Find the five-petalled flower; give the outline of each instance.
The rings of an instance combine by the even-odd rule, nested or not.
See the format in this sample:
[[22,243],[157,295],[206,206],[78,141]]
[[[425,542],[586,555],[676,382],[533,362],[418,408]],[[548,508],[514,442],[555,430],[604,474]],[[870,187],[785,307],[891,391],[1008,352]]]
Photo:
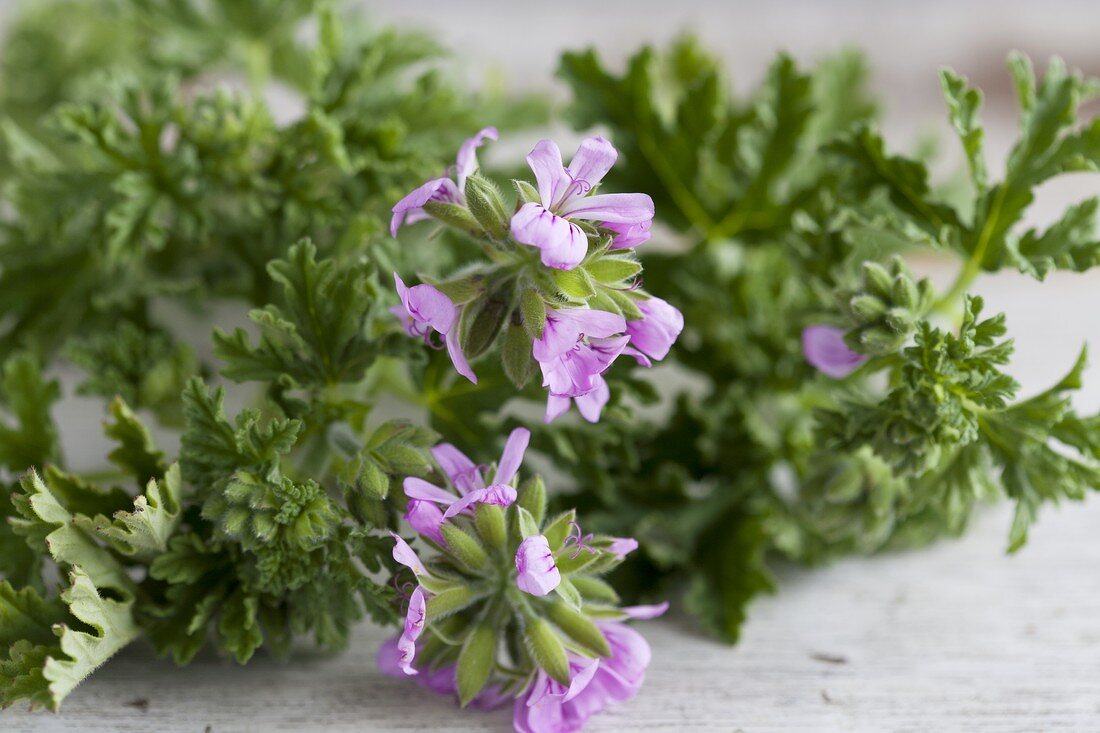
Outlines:
[[582,141],[568,168],[563,165],[560,149],[552,140],[540,140],[526,159],[536,177],[540,201],[526,203],[512,216],[510,229],[514,241],[539,248],[541,262],[548,267],[564,270],[572,269],[581,263],[588,251],[588,236],[573,220],[590,220],[608,227],[626,227],[621,234],[628,242],[638,243],[641,235],[653,218],[654,206],[649,195],[638,193],[589,195],[611,168],[617,158],[617,150],[603,137],[590,137]]

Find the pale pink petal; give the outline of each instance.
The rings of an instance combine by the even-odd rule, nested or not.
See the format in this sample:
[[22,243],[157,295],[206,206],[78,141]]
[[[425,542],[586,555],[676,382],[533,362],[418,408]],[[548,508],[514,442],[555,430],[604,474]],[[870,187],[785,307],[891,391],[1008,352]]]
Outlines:
[[408,544],[405,540],[395,533],[390,532],[392,538],[394,539],[395,545],[392,552],[393,559],[399,563],[409,568],[418,576],[426,574],[426,569],[416,553]]
[[599,421],[603,408],[610,399],[610,391],[606,381],[601,376],[595,389],[588,393],[574,398],[579,412],[585,420],[591,423],[595,423]]
[[446,443],[438,445],[431,449],[432,454],[452,483],[463,493],[485,486],[478,466],[473,461],[454,446]]
[[508,484],[516,474],[521,464],[530,440],[530,431],[524,428],[516,428],[510,435],[504,448],[494,479],[495,484]]
[[498,133],[496,127],[485,127],[462,144],[456,156],[456,174],[457,186],[458,190],[464,190],[466,180],[468,176],[478,169],[478,164],[476,153],[477,148],[481,146],[486,139],[494,141],[498,139]]
[[440,545],[446,545],[440,529],[443,519],[443,513],[436,504],[430,501],[413,499],[409,501],[404,517],[407,523],[420,535],[431,539]]
[[638,224],[652,220],[654,213],[654,206],[650,195],[637,193],[618,193],[614,194],[599,194],[570,200],[566,205],[556,209],[556,213],[564,217],[578,219],[593,220],[609,223]]
[[546,207],[552,207],[557,200],[569,187],[572,183],[563,165],[560,149],[552,140],[544,139],[539,141],[525,159],[535,175],[542,204]]
[[802,330],[802,348],[804,356],[809,363],[827,375],[838,379],[848,376],[867,360],[867,356],[857,353],[847,346],[842,329],[826,325],[814,325]]
[[626,329],[626,321],[622,316],[604,311],[582,308],[568,308],[566,309],[548,309],[546,322],[542,336],[533,343],[532,354],[537,361],[547,361],[561,355],[570,349],[584,336],[597,337],[609,337],[623,333]]
[[561,576],[557,568],[546,537],[542,535],[535,535],[524,539],[520,544],[515,555],[515,565],[517,572],[516,582],[519,589],[532,595],[544,596],[553,591],[561,583]]
[[630,336],[632,345],[654,359],[659,360],[664,358],[684,328],[684,319],[682,313],[676,308],[660,298],[653,297],[635,303],[644,316],[641,320],[627,321],[627,332]]
[[599,226],[614,233],[611,246],[611,250],[631,249],[651,239],[651,221],[647,220],[642,222],[629,224],[609,222],[602,222]]
[[430,201],[437,201],[453,203],[462,203],[464,198],[455,183],[448,178],[439,178],[428,181],[408,194],[393,206],[390,230],[392,236],[396,237],[398,229],[404,224],[422,220],[428,216],[422,207]]
[[451,493],[424,480],[417,477],[406,477],[403,482],[404,492],[409,499],[428,501],[448,505],[456,501],[458,497]]
[[417,285],[410,288],[406,286],[397,273],[394,273],[395,286],[405,309],[415,322],[426,324],[439,333],[445,334],[454,326],[457,316],[457,311],[452,301],[444,294],[433,286],[426,284]]
[[567,198],[571,199],[575,196],[582,196],[596,187],[615,163],[618,154],[613,145],[603,137],[589,137],[582,141],[567,170],[574,183],[573,190]]
[[449,519],[465,510],[474,504],[481,503],[502,506],[508,506],[515,502],[517,495],[516,488],[507,485],[495,484],[483,489],[478,489],[470,492],[450,505],[443,514],[444,520]]
[[544,422],[548,424],[561,415],[565,413],[569,409],[571,402],[571,398],[557,396],[550,394],[547,401],[547,409],[544,418]]
[[376,661],[381,672],[387,676],[398,678],[404,678],[405,674],[402,668],[401,659],[401,652],[398,647],[400,634],[396,634],[381,644],[376,655]]
[[639,547],[638,541],[633,538],[613,538],[608,550],[621,559],[635,550]]
[[456,371],[474,384],[478,383],[477,377],[470,366],[462,350],[458,340],[458,330],[457,325],[446,333],[445,341],[448,354]]
[[541,251],[541,261],[543,265],[556,269],[569,270],[577,266],[587,254],[588,238],[581,229],[564,218],[557,216],[538,203],[527,203],[511,218],[511,229],[512,237],[521,244],[538,247]]
[[411,666],[416,655],[415,642],[421,635],[424,629],[426,618],[426,598],[422,589],[419,585],[413,591],[410,598],[403,632],[398,641],[399,661],[401,670],[408,675],[415,675],[418,671]]
[[656,618],[664,614],[669,609],[669,604],[667,601],[659,604],[649,605],[641,605],[622,607],[620,610],[630,618],[640,620],[646,620]]

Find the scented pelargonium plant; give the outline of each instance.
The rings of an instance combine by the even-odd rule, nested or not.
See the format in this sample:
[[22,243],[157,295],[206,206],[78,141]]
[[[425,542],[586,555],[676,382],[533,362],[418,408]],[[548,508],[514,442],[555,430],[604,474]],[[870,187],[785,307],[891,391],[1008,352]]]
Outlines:
[[[940,74],[950,125],[961,141],[967,170],[948,187],[931,180],[924,156],[893,153],[879,131],[859,55],[839,53],[807,71],[781,54],[754,94],[732,96],[723,67],[690,39],[636,53],[622,72],[607,71],[594,51],[565,53],[559,73],[572,93],[563,115],[577,130],[571,157],[537,128],[552,120],[547,103],[455,82],[438,46],[421,34],[372,28],[334,0],[48,0],[17,16],[0,56],[0,706],[57,707],[120,649],[137,642],[182,666],[208,647],[241,664],[267,653],[294,665],[299,645],[342,651],[361,622],[395,629],[377,653],[381,672],[470,709],[508,708],[520,733],[568,733],[640,693],[651,649],[632,622],[662,615],[669,600],[719,639],[735,642],[753,596],[777,588],[769,568],[777,558],[813,565],[844,555],[915,546],[960,533],[985,501],[1003,497],[1016,505],[1008,547],[1019,550],[1044,503],[1080,498],[1100,485],[1100,418],[1075,411],[1070,395],[1082,384],[1085,354],[1048,390],[1019,398],[1007,321],[972,291],[980,273],[1011,269],[1040,280],[1054,270],[1088,271],[1100,262],[1095,197],[1075,204],[1047,228],[1022,225],[1038,186],[1061,174],[1100,170],[1100,124],[1078,114],[1100,85],[1054,61],[1039,75],[1022,55],[1009,59],[1019,104],[1019,137],[997,178],[984,153],[980,91],[950,70]],[[104,461],[84,465],[53,408],[71,395],[103,399]],[[907,256],[923,248],[958,257],[957,279],[942,290],[912,272]],[[524,159],[486,154],[505,141],[530,151]],[[529,466],[548,467],[546,484]]]

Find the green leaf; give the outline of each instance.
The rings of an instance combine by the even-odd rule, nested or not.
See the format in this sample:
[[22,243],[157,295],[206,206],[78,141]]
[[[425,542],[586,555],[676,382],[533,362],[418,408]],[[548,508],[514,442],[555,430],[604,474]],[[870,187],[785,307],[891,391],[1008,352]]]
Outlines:
[[981,126],[979,115],[982,99],[981,91],[968,86],[967,80],[949,69],[943,69],[940,73],[940,80],[944,96],[947,103],[950,121],[962,143],[970,171],[971,179],[978,193],[984,193],[987,185],[983,146],[984,132]]
[[749,603],[757,594],[774,590],[774,583],[764,564],[764,553],[767,546],[767,537],[758,520],[750,516],[727,515],[715,522],[699,539],[696,571],[692,575],[684,606],[710,631],[729,644],[737,643]]
[[144,494],[135,499],[132,511],[116,513],[112,521],[101,515],[87,522],[77,523],[109,542],[116,551],[144,562],[151,561],[167,549],[169,540],[179,526],[181,515],[181,479],[178,463],[169,467],[160,481],[150,479]]
[[132,473],[136,480],[141,484],[163,477],[167,468],[164,453],[157,448],[148,429],[121,398],[115,398],[110,405],[110,411],[114,421],[105,423],[104,429],[105,435],[119,445],[108,454],[109,460]]

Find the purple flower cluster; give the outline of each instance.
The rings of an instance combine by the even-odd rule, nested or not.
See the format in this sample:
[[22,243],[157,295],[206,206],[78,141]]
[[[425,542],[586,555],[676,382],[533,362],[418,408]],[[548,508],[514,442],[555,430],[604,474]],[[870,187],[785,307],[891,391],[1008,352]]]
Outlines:
[[[569,166],[564,166],[558,145],[549,140],[541,140],[526,158],[536,178],[539,201],[525,202],[512,216],[509,231],[518,248],[537,247],[542,266],[567,271],[581,264],[588,253],[590,225],[584,230],[577,222],[588,221],[611,236],[610,250],[630,249],[648,240],[654,212],[652,199],[646,194],[601,194],[593,192],[617,160],[617,150],[602,136],[583,139]],[[621,353],[630,355],[645,367],[665,357],[685,324],[681,312],[662,299],[635,293],[630,296],[640,316],[629,320],[621,315],[585,307],[561,307],[549,301],[543,334],[532,344],[532,356],[538,364],[549,395],[546,412],[547,423],[567,411],[574,401],[583,418],[596,423],[611,395],[603,374]],[[408,287],[394,274],[401,305],[393,310],[404,323],[406,332],[437,348],[446,348],[457,372],[476,384],[477,379],[460,347],[458,326],[463,308],[430,284]],[[464,182],[477,168],[476,150],[485,140],[498,138],[495,128],[486,128],[464,143],[457,157],[454,180],[446,177],[431,180],[409,194],[393,207],[392,234],[402,225],[430,216],[423,207],[431,201],[465,206]]]
[[[488,710],[502,707],[514,698],[513,723],[519,733],[569,733],[580,730],[592,715],[634,696],[642,685],[650,659],[650,648],[642,636],[621,621],[655,618],[667,610],[667,604],[622,608],[595,623],[607,642],[606,656],[595,658],[568,650],[569,684],[553,679],[542,667],[533,667],[524,686],[492,679],[467,704],[475,709]],[[520,427],[511,433],[496,467],[480,466],[452,445],[441,444],[432,451],[452,491],[411,476],[403,482],[409,502],[406,518],[419,535],[445,553],[449,552],[442,527],[470,515],[479,503],[507,508],[518,500],[514,485],[531,433]],[[383,673],[397,678],[415,677],[421,686],[436,693],[458,698],[458,667],[452,662],[434,664],[418,660],[418,643],[427,629],[428,606],[433,594],[428,588],[440,582],[406,541],[393,533],[393,558],[412,571],[418,582],[409,595],[403,631],[383,644],[376,659]],[[639,546],[634,539],[585,535],[575,521],[570,521],[571,533],[563,541],[557,533],[557,555],[544,534],[532,534],[519,541],[511,561],[514,565],[513,589],[503,588],[505,594],[517,591],[542,598],[554,592],[564,581],[555,557],[578,557],[581,552],[602,553],[620,560]],[[511,603],[496,604],[501,611],[511,607]],[[507,620],[501,620],[498,628],[508,626]],[[508,568],[492,573],[511,573]]]
[[683,316],[677,309],[658,297],[638,302],[644,318],[628,321],[620,315],[584,308],[548,309],[546,322],[542,336],[534,342],[532,352],[542,371],[543,383],[549,394],[545,421],[551,421],[568,410],[571,401],[575,402],[581,415],[590,422],[597,422],[611,394],[603,375],[619,355],[627,354],[646,367],[665,356],[683,328]]

